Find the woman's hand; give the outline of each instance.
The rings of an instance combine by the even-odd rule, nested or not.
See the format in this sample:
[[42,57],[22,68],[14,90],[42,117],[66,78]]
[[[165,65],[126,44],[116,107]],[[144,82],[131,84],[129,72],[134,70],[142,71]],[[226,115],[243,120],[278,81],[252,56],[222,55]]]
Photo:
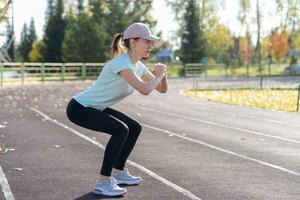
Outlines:
[[154,69],[152,73],[156,76],[160,75],[161,74],[165,74],[166,72],[166,65],[162,64],[163,63],[160,63],[156,64]]

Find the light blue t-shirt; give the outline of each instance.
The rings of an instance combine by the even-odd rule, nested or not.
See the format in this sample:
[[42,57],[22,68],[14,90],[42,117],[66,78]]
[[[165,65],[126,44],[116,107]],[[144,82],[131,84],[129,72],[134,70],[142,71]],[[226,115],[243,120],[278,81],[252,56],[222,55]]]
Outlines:
[[132,63],[128,53],[124,53],[117,56],[111,60],[107,63],[105,65],[99,76],[95,82],[85,90],[79,93],[73,97],[77,102],[86,107],[92,107],[100,110],[104,110],[105,108],[115,104],[127,96],[131,94],[134,90],[127,82],[127,81],[120,76],[120,71],[126,69],[132,69],[137,76],[141,78],[145,74],[150,72],[143,63],[139,61],[134,65]]

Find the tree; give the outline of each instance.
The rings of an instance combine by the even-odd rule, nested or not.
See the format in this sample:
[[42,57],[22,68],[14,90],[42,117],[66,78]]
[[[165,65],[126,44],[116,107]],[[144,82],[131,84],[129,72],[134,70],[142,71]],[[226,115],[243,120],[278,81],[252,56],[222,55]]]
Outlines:
[[245,27],[246,29],[246,40],[243,40],[243,44],[239,44],[242,46],[241,49],[242,50],[241,54],[244,61],[246,61],[248,67],[251,57],[251,38],[249,29],[249,25],[247,20],[251,5],[250,4],[250,0],[239,0],[239,5],[240,9],[238,15],[238,19],[241,25],[240,32],[240,38],[241,36],[242,28]]
[[44,35],[44,41],[43,39],[44,46],[42,52],[44,59],[44,61],[49,62],[62,62],[62,44],[64,37],[65,22],[63,18],[63,14],[64,10],[63,0],[58,0],[55,2],[52,0],[48,0],[48,7],[46,15],[46,23]]
[[109,0],[111,1],[103,0],[89,0],[89,11],[91,15],[101,28],[104,28],[104,32],[108,34],[103,35],[104,44],[105,48],[105,52],[107,52],[106,57],[109,58],[109,54],[108,54],[114,33],[118,33],[123,32],[128,26],[134,22],[142,22],[147,23],[151,27],[157,22],[151,17],[150,13],[152,6],[152,0],[125,0],[121,1],[117,0]]
[[288,51],[288,43],[287,39],[282,35],[284,34],[279,34],[275,31],[272,31],[270,38],[269,44],[270,44],[269,46],[271,54],[274,56],[278,63],[279,62],[283,57]]
[[106,58],[105,50],[106,46],[104,46],[104,42],[103,38],[106,38],[106,33],[103,28],[96,22],[94,18],[90,17],[85,13],[81,12],[76,18],[71,16],[68,17],[68,22],[65,31],[65,36],[62,47],[63,57],[63,61],[68,62],[105,62]]
[[10,3],[9,0],[0,0],[0,23],[5,22],[6,22],[9,17],[8,18],[9,7]]
[[37,37],[35,27],[34,19],[32,17],[31,19],[29,28],[28,37],[29,42],[31,45],[32,47],[32,45],[37,39]]
[[250,0],[239,0],[239,4],[240,8],[238,16],[238,19],[241,25],[241,28],[246,25],[246,26],[248,25],[247,22],[247,17],[250,10]]
[[43,46],[43,41],[41,40],[37,41],[35,41],[32,46],[32,48],[29,54],[29,60],[32,62],[42,62],[43,60],[42,54],[41,54]]
[[182,39],[181,46],[181,58],[184,63],[191,62],[201,62],[201,61],[205,54],[204,49],[205,45],[204,44],[203,34],[201,29],[200,28],[200,22],[198,8],[197,8],[195,0],[189,0],[186,8],[186,12],[184,16],[184,21],[185,21],[183,29]]
[[249,38],[248,34],[247,32],[245,37],[240,37],[240,46],[241,54],[243,61],[247,63],[247,65],[248,65],[250,61],[252,56],[252,52],[251,43],[249,40],[250,36]]
[[291,25],[291,29],[294,29],[294,27],[297,23],[298,22],[299,24],[300,17],[299,19],[300,0],[276,0],[276,6],[277,4],[276,12],[280,15],[281,19],[280,26],[282,32],[286,32],[289,25],[290,27]]
[[30,43],[28,31],[27,25],[28,24],[24,23],[21,34],[20,41],[19,51],[21,55],[22,61],[29,61],[28,55],[30,51],[32,46],[31,46],[32,44]]
[[12,27],[9,23],[7,26],[7,33],[6,37],[7,37],[6,43],[5,45],[8,56],[8,60],[10,61],[14,61],[15,59],[15,48],[14,31],[13,32]]
[[[104,51],[105,53],[106,51],[106,55],[107,59],[110,56],[109,51],[113,36],[113,34],[123,32],[131,23],[135,21],[134,18],[135,18],[133,13],[130,18],[128,13],[124,12],[124,8],[126,8],[126,6],[124,2],[117,0],[112,0],[111,3],[103,6],[102,7],[104,14],[102,17],[103,22],[101,26],[104,30],[104,32],[109,33],[110,33],[110,35],[106,35],[106,37],[104,37],[104,41],[103,45],[105,46]],[[131,12],[134,13],[134,11]],[[136,20],[139,21],[139,19]]]
[[27,55],[29,51],[28,45],[27,30],[27,26],[25,22],[23,25],[23,27],[21,33],[20,41],[20,45],[19,48],[18,48],[22,58],[22,60],[26,60],[27,59]]
[[212,28],[205,30],[204,34],[206,41],[206,46],[208,47],[206,50],[208,56],[214,58],[218,63],[222,61],[224,50],[227,49],[232,42],[231,35],[229,29],[224,26],[217,21],[210,27]]
[[295,43],[295,47],[298,49],[300,49],[300,32],[298,32],[295,38],[295,42],[294,40]]
[[33,18],[31,18],[29,29],[26,23],[23,26],[23,28],[21,34],[21,39],[19,49],[22,59],[22,61],[30,61],[29,56],[29,54],[32,49],[33,44],[36,40],[37,39],[35,27]]
[[295,41],[297,36],[297,31],[296,26],[300,24],[300,17],[299,13],[300,5],[300,0],[276,0],[277,8],[277,13],[279,13],[281,17],[280,29],[281,28],[282,29],[282,33],[287,33],[289,29],[291,32],[288,37],[289,53],[288,52],[290,59],[290,65],[297,63],[297,53]]
[[256,52],[256,56],[258,64],[259,70],[260,71],[262,71],[261,58],[262,60],[261,49],[261,41],[260,43],[261,35],[261,12],[259,4],[259,0],[256,0],[256,14],[257,30],[257,35],[256,50],[255,48]]

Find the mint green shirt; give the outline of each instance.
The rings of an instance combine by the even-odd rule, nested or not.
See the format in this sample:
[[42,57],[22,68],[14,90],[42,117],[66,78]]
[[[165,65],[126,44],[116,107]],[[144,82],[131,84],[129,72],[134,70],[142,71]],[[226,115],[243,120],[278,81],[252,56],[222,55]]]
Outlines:
[[133,93],[134,89],[127,82],[127,81],[120,76],[120,71],[126,69],[132,69],[137,76],[141,78],[145,74],[149,73],[149,71],[143,63],[139,61],[134,65],[131,61],[129,54],[125,53],[117,56],[105,64],[105,65],[99,76],[95,82],[85,90],[77,94],[73,97],[77,102],[86,107],[92,107],[100,110],[104,110],[105,108],[115,104],[132,93]]

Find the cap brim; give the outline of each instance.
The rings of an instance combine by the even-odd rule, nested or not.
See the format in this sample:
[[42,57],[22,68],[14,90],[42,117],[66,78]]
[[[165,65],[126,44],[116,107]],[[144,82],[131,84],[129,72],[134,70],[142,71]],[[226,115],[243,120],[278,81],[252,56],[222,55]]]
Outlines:
[[152,35],[148,35],[150,36],[142,37],[147,40],[154,41],[160,40],[160,38],[156,36]]

